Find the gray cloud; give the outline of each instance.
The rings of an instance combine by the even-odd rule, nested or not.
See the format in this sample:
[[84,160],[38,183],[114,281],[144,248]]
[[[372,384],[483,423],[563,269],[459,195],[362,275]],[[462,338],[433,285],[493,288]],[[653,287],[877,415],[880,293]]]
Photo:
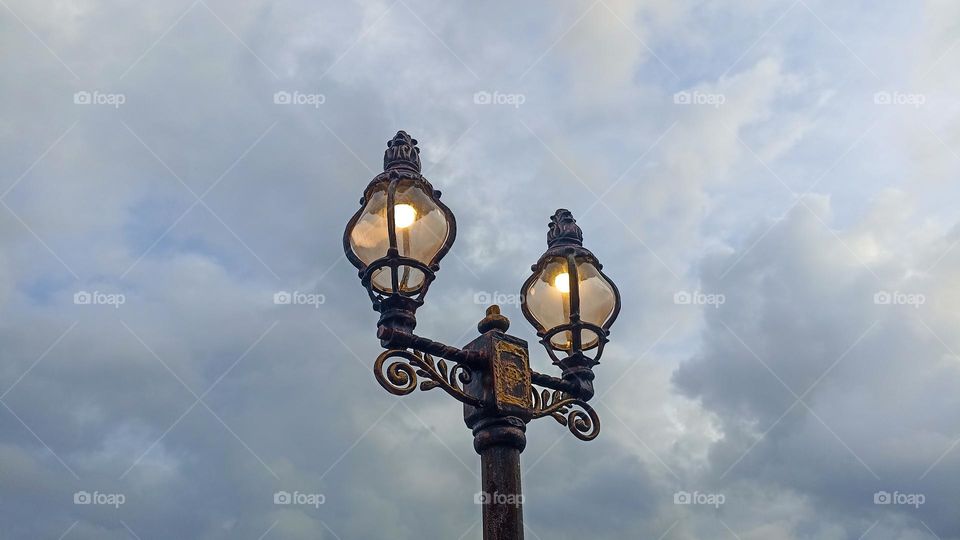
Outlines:
[[[867,524],[880,519],[876,534],[891,534],[900,527],[921,532],[928,526],[943,538],[957,537],[956,525],[949,516],[951,478],[956,472],[956,460],[952,457],[954,405],[950,386],[958,371],[951,337],[942,342],[944,308],[950,305],[950,264],[929,274],[909,270],[928,267],[940,241],[920,246],[866,267],[849,248],[863,241],[854,232],[829,230],[828,200],[814,197],[792,213],[749,252],[712,257],[704,264],[703,285],[706,290],[722,291],[727,300],[720,310],[708,311],[700,351],[674,374],[677,387],[720,416],[724,438],[710,449],[710,474],[732,485],[776,485],[810,498],[852,537],[863,533]],[[874,505],[874,493],[883,492],[923,495],[922,507]],[[754,232],[756,238],[766,231],[766,224]],[[738,259],[736,268],[724,273]]]

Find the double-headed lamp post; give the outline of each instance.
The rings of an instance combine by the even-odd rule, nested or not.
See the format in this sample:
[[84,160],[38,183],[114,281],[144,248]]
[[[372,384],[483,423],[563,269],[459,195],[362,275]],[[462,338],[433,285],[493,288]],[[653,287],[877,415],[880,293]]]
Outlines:
[[547,237],[548,249],[532,267],[532,273],[521,288],[522,312],[535,329],[553,363],[561,369],[560,377],[534,372],[530,367],[527,342],[507,333],[509,322],[496,305],[491,305],[478,325],[479,336],[461,349],[415,335],[416,314],[439,267],[438,263],[453,245],[457,229],[453,213],[440,200],[440,193],[420,174],[421,166],[417,141],[401,130],[388,142],[384,157],[384,171],[371,180],[360,201],[361,207],[347,225],[343,240],[346,257],[358,268],[361,281],[379,315],[377,335],[384,350],[373,363],[376,380],[389,392],[398,395],[439,388],[463,403],[465,422],[474,434],[474,448],[481,455],[483,535],[484,540],[519,540],[523,538],[520,455],[526,445],[525,428],[530,420],[550,416],[586,442],[599,435],[599,417],[587,403],[594,394],[594,371],[620,307],[620,295],[593,253],[583,246],[582,233],[570,212],[561,208],[552,216]]

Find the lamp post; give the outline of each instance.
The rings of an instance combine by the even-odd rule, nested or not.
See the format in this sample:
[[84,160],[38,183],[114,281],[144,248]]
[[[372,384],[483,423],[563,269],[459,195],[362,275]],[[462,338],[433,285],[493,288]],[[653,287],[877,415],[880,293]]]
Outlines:
[[587,403],[594,394],[594,371],[620,307],[620,296],[614,283],[604,274],[597,258],[583,244],[582,233],[570,212],[561,208],[552,216],[547,237],[548,249],[531,268],[532,274],[521,288],[522,310],[555,365],[560,368],[560,377],[531,371],[527,341],[506,333],[510,323],[493,304],[478,325],[479,336],[461,349],[415,335],[416,314],[439,268],[439,262],[452,246],[457,232],[454,215],[440,200],[440,194],[422,175],[417,141],[401,130],[386,146],[383,172],[374,177],[364,191],[360,208],[348,222],[343,240],[346,257],[358,268],[360,279],[379,315],[377,335],[384,350],[374,362],[374,375],[383,388],[396,395],[440,388],[463,404],[465,422],[474,435],[474,448],[481,457],[483,536],[484,540],[519,540],[523,539],[520,455],[526,445],[525,424],[536,418],[551,417],[568,428],[573,435],[587,442],[599,435],[599,416]]

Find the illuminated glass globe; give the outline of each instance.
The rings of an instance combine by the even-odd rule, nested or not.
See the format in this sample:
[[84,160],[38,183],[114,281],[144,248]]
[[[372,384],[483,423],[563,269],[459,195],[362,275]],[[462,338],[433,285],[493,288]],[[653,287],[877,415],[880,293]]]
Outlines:
[[595,364],[607,339],[610,327],[618,315],[620,303],[619,293],[615,285],[601,270],[602,266],[592,253],[582,246],[582,233],[569,211],[561,209],[552,217],[548,237],[548,250],[532,268],[533,272],[521,289],[523,314],[535,328],[542,342],[556,363],[562,361],[559,355],[584,357],[583,352],[597,349],[588,363]]
[[388,144],[384,159],[384,172],[376,176],[367,187],[361,200],[361,208],[348,223],[344,236],[344,246],[347,257],[359,271],[362,282],[368,289],[376,307],[386,298],[399,296],[413,299],[419,304],[438,268],[439,261],[451,247],[455,237],[456,227],[453,214],[439,199],[440,195],[420,173],[419,150],[416,146],[417,142],[401,130]]

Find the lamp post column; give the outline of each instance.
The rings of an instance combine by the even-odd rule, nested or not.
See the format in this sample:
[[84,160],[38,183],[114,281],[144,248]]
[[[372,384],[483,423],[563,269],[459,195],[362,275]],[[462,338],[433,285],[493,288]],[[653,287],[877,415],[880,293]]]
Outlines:
[[497,417],[484,420],[474,427],[474,446],[481,459],[481,493],[483,532],[483,540],[523,540],[522,499],[520,457],[526,443],[524,422],[517,417]]
[[525,425],[531,420],[531,375],[527,343],[523,340],[505,333],[509,327],[509,320],[501,314],[498,305],[488,307],[486,316],[478,325],[480,336],[467,346],[466,350],[481,351],[486,365],[474,371],[474,376],[466,386],[467,391],[480,398],[483,405],[479,407],[464,404],[464,419],[474,436],[474,447],[481,459],[481,491],[476,500],[482,504],[483,540],[523,540],[523,533],[520,455],[526,446]]

